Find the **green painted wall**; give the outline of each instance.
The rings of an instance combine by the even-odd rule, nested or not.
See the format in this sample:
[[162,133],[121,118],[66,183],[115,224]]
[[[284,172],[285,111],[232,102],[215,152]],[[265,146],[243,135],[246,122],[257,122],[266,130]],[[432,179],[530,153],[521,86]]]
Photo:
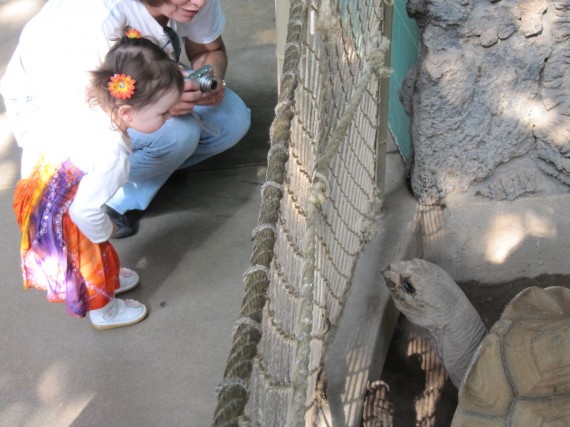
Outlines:
[[390,80],[389,91],[388,124],[391,131],[395,138],[400,151],[406,161],[410,160],[412,154],[411,141],[409,130],[410,121],[399,100],[398,92],[405,76],[409,69],[416,63],[419,49],[419,32],[415,20],[409,18],[406,9],[406,0],[394,0],[391,43],[391,67],[393,71]]

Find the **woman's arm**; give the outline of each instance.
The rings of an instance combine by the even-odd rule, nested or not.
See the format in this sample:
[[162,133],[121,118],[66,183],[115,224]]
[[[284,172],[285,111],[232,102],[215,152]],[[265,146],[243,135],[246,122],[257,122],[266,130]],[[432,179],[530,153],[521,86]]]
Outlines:
[[221,36],[216,39],[212,43],[202,44],[195,43],[185,38],[185,48],[187,56],[191,63],[193,69],[197,69],[209,63],[214,69],[215,76],[220,80],[224,79],[228,63],[225,45]]
[[224,86],[223,81],[226,71],[228,62],[225,45],[221,36],[212,42],[204,44],[195,43],[184,38],[186,54],[191,63],[193,69],[196,70],[205,65],[211,65],[213,68],[214,76],[218,81],[218,86],[214,91],[200,92],[198,83],[194,81],[185,81],[185,90],[179,103],[170,111],[174,115],[180,115],[190,113],[195,105],[210,106],[214,106],[219,105],[223,98],[224,94]]

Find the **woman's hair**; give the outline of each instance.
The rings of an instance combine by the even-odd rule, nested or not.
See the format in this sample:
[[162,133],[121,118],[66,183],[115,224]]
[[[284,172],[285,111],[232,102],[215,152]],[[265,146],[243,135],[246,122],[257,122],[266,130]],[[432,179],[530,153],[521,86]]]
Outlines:
[[152,7],[158,7],[162,5],[163,4],[171,2],[168,0],[139,0],[139,1]]
[[[121,105],[128,105],[134,108],[140,108],[154,103],[167,92],[175,87],[181,94],[184,86],[183,76],[179,67],[160,47],[148,39],[144,38],[131,38],[124,36],[109,50],[102,65],[96,70],[92,72],[91,86],[87,93],[89,105],[97,105],[113,115],[113,111]],[[134,93],[127,99],[118,98],[112,94],[108,87],[111,80],[115,75],[123,75],[128,76],[135,81]]]

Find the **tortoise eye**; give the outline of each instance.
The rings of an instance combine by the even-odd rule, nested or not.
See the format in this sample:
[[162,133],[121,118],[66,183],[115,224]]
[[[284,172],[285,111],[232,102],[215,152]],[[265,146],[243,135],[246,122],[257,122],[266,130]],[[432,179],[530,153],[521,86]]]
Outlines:
[[409,294],[414,294],[416,291],[415,287],[408,281],[407,280],[403,282],[401,286],[404,291]]

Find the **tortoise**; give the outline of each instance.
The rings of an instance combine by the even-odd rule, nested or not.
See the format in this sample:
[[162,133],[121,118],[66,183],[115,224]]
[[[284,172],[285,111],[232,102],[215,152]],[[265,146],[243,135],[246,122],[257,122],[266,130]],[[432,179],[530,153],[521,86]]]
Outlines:
[[487,334],[478,314],[456,283],[441,267],[418,258],[393,263],[383,270],[383,275],[397,308],[412,322],[426,329],[452,381],[459,388],[458,405],[453,418],[452,427],[500,427],[570,426],[570,289],[559,286],[545,288],[529,287],[520,292],[507,304],[500,317]]

